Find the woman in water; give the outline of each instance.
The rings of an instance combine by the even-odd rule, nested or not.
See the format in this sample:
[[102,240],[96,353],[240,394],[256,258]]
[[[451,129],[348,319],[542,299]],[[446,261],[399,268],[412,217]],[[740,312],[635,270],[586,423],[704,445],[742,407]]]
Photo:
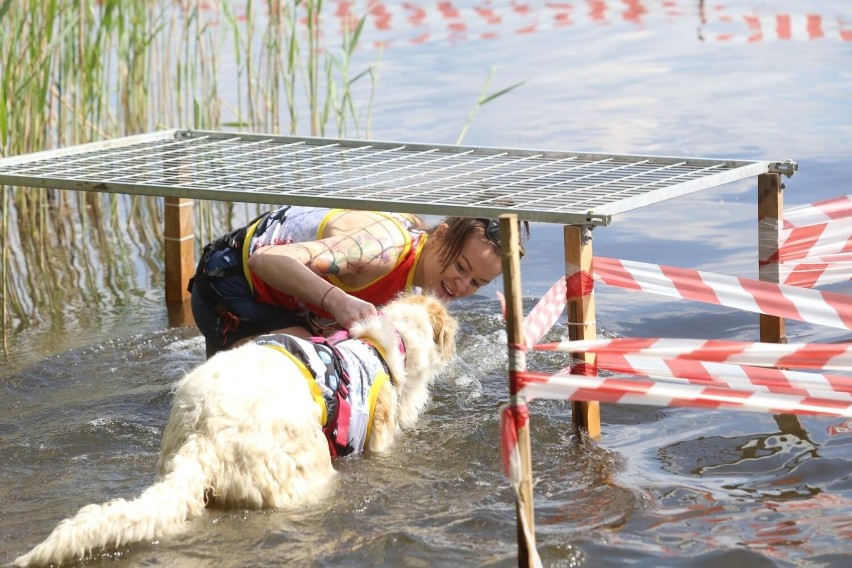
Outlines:
[[191,284],[193,317],[206,340],[208,357],[242,339],[263,333],[295,327],[307,329],[300,334],[322,334],[336,324],[348,329],[357,321],[376,314],[376,308],[400,293],[418,288],[448,301],[468,296],[495,279],[503,270],[499,253],[499,224],[495,219],[451,217],[428,230],[418,216],[394,213],[284,206],[207,245]]

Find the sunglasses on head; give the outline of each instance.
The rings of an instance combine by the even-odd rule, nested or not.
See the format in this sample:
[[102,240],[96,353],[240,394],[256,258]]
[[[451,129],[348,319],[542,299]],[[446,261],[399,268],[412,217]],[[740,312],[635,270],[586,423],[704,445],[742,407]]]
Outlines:
[[[500,237],[500,225],[498,220],[494,219],[487,219],[483,218],[479,220],[485,225],[485,235],[487,239],[499,248],[501,246]],[[519,245],[519,257],[523,257],[525,252],[524,247]],[[524,223],[528,223],[525,220]]]

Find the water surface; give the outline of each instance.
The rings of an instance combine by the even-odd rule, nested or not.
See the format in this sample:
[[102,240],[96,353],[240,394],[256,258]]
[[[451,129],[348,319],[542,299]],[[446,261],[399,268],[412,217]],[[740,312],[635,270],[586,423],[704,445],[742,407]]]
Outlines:
[[[496,69],[490,92],[523,81],[523,85],[479,109],[463,144],[591,152],[797,161],[800,171],[786,182],[785,201],[790,206],[850,193],[852,174],[852,11],[843,3],[818,0],[719,2],[628,2],[522,3],[484,2],[425,3],[421,13],[402,2],[378,2],[367,22],[359,62],[374,62],[384,44],[371,135],[373,139],[454,144],[492,66]],[[547,566],[726,566],[846,566],[852,564],[852,436],[837,419],[807,417],[794,422],[772,415],[607,405],[602,409],[603,435],[599,442],[579,438],[572,429],[569,404],[542,400],[531,408],[538,548]],[[514,566],[515,510],[497,452],[498,408],[506,399],[505,338],[495,296],[499,282],[452,306],[464,327],[457,361],[438,386],[424,419],[386,457],[340,460],[341,483],[333,499],[297,513],[211,510],[185,534],[121,549],[113,555],[123,565]],[[163,305],[161,260],[139,259],[137,290],[105,297],[101,305],[67,325],[25,327],[15,334],[0,386],[0,562],[8,562],[44,537],[57,522],[89,502],[136,495],[154,479],[160,435],[169,411],[171,384],[203,358],[203,342],[193,327],[171,327]],[[594,232],[595,254],[749,277],[757,276],[756,180],[724,186],[628,213]],[[602,334],[757,340],[756,314],[597,287],[597,327]],[[527,310],[562,272],[562,228],[537,224],[521,269]],[[790,341],[849,341],[852,334],[788,321]],[[535,355],[529,367],[553,370],[565,363],[556,356]],[[849,281],[826,289],[852,294]],[[329,2],[329,19],[345,3]]]

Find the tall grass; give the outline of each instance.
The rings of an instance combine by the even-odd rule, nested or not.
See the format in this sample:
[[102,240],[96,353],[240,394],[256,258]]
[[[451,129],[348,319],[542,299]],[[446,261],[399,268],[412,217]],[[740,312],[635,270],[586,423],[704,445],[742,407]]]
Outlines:
[[[342,33],[324,31],[322,0],[247,0],[244,4],[223,0],[0,0],[0,156],[16,155],[165,128],[190,127],[320,136],[368,136],[372,99],[377,77],[374,64],[352,75],[351,67],[364,19],[350,21]],[[141,287],[162,288],[162,207],[160,199],[30,188],[2,187],[2,255],[0,259],[4,353],[11,329],[18,331],[35,326],[74,327],[74,322],[116,302],[121,303]],[[207,241],[231,225],[233,216],[252,216],[249,206],[206,202],[196,209],[197,239]],[[355,86],[369,80],[364,102],[356,102]]]

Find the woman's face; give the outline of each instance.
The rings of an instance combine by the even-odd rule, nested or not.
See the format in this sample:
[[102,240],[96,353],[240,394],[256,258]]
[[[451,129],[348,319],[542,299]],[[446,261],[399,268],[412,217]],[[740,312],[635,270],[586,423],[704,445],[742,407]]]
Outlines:
[[476,232],[467,239],[458,257],[444,267],[440,264],[440,246],[445,229],[443,225],[438,227],[433,236],[436,242],[423,251],[422,265],[423,271],[421,284],[423,288],[431,291],[444,300],[450,300],[469,296],[499,276],[502,270],[501,260],[497,251],[481,232]]

